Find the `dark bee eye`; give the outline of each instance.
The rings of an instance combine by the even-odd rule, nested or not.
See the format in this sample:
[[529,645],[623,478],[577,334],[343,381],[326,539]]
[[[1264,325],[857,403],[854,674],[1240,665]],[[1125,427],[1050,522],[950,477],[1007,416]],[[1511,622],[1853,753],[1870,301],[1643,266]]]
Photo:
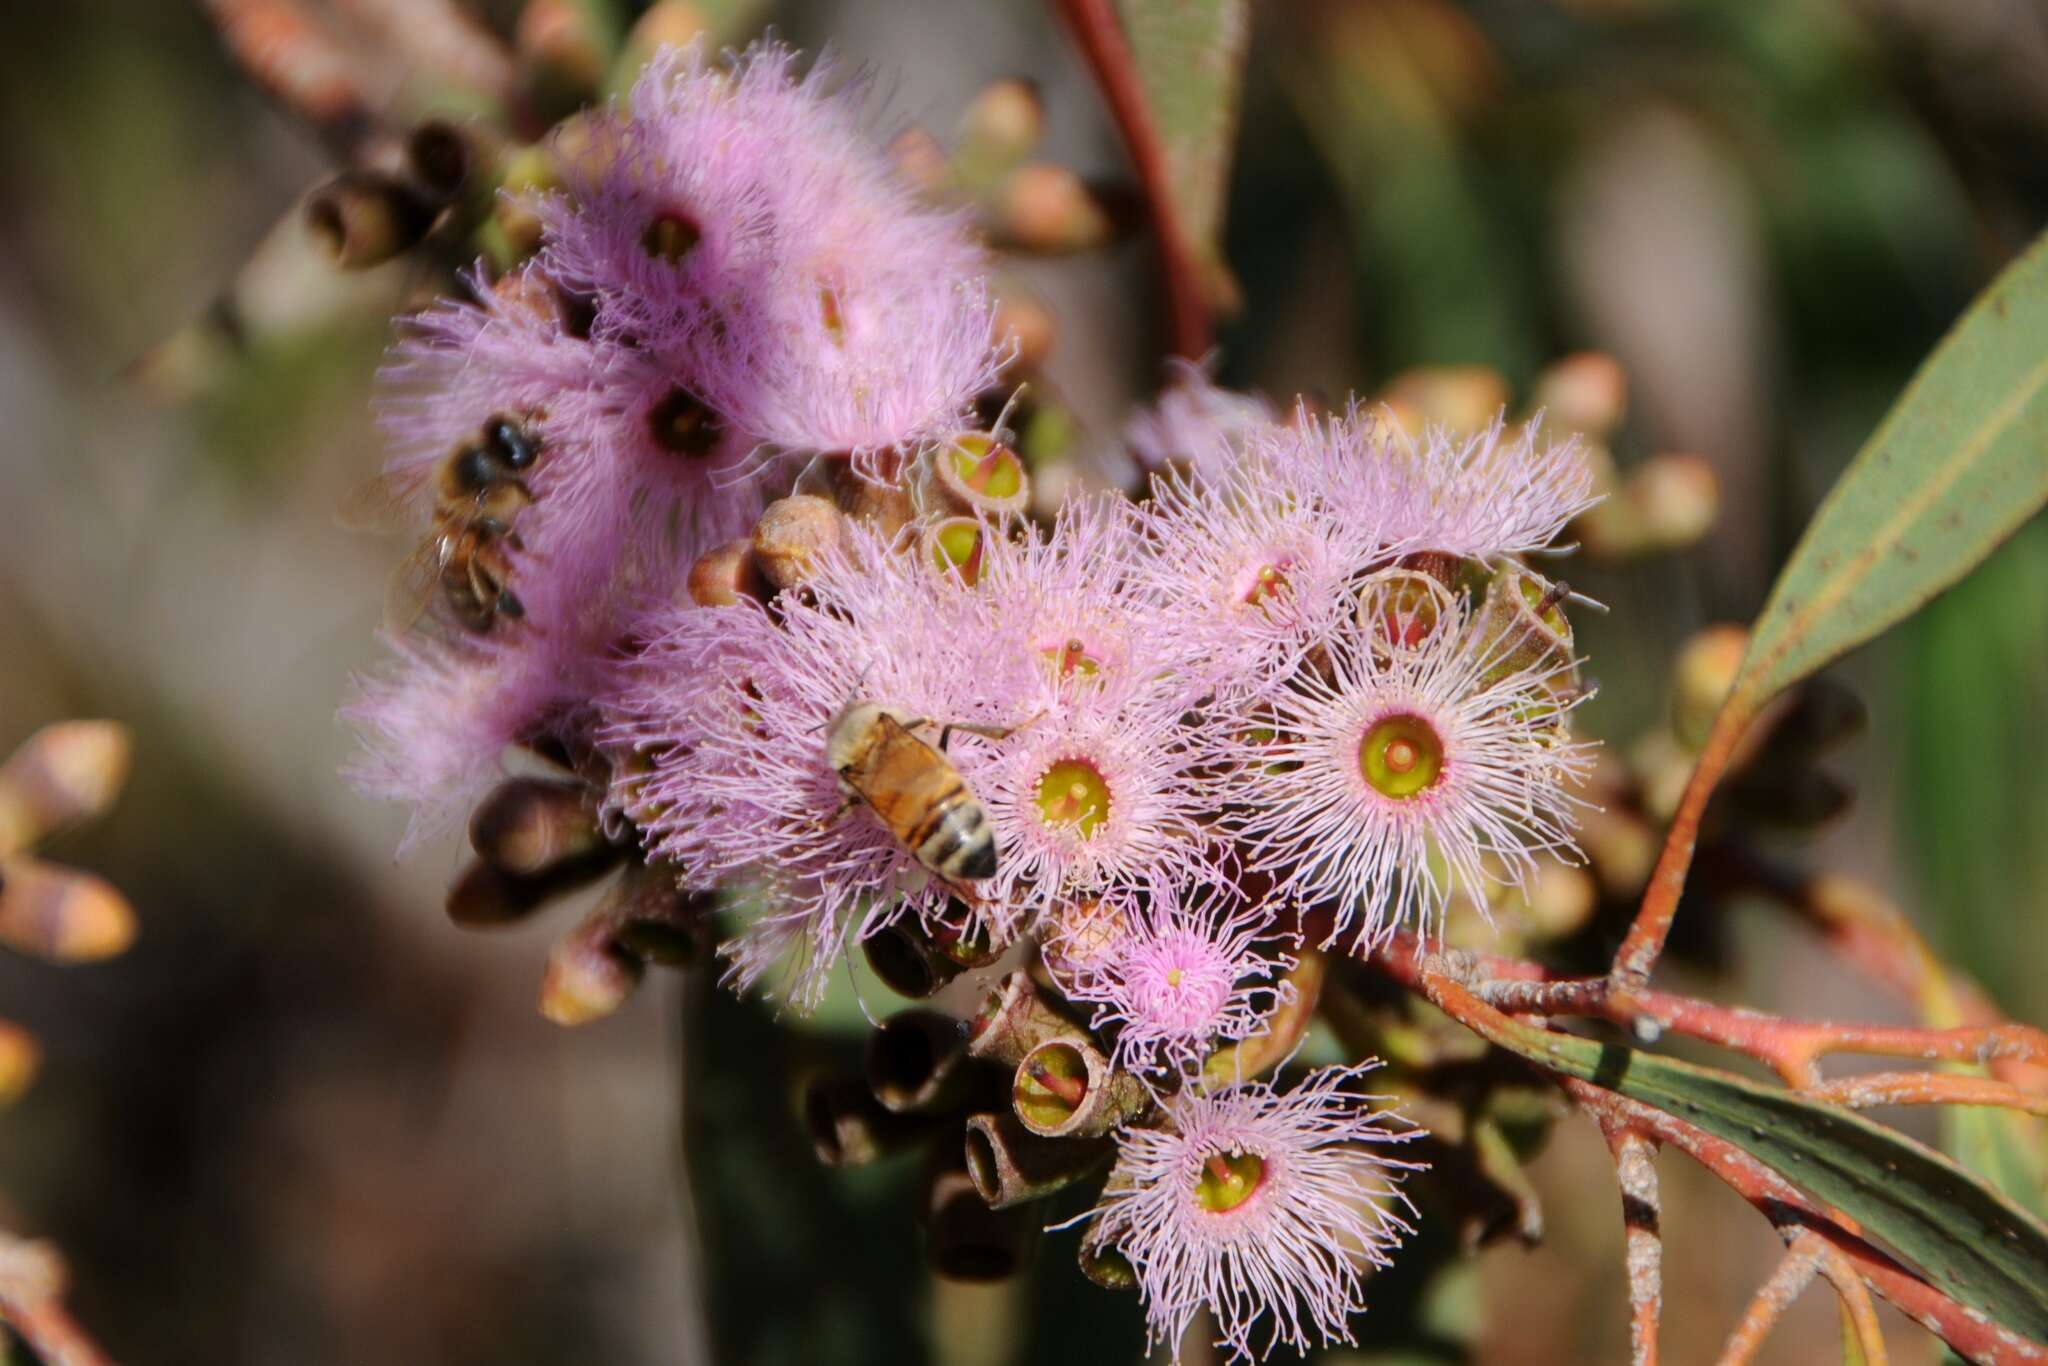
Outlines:
[[513,418],[501,414],[492,416],[484,425],[484,440],[491,452],[508,467],[515,470],[524,470],[533,465],[539,454],[539,444],[525,427]]

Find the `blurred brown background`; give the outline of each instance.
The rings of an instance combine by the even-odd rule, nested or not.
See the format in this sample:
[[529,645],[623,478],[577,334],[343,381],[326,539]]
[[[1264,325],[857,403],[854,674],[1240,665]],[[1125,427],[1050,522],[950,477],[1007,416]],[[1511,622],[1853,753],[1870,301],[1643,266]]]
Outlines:
[[[394,864],[404,813],[365,802],[335,778],[353,743],[333,719],[350,671],[372,663],[381,582],[399,547],[338,531],[331,510],[378,462],[366,400],[390,310],[423,280],[418,266],[275,282],[268,339],[206,395],[170,410],[137,397],[123,368],[196,314],[326,165],[315,145],[250,89],[185,0],[70,0],[0,12],[0,752],[49,719],[111,715],[137,729],[136,777],[115,816],[54,849],[125,888],[143,919],[133,952],[89,969],[0,960],[0,1008],[40,1034],[47,1056],[36,1088],[0,1121],[0,1220],[61,1243],[76,1272],[75,1308],[120,1360],[138,1363],[619,1363],[684,1361],[709,1328],[722,1362],[1138,1360],[1136,1312],[1078,1282],[1056,1243],[1027,1314],[1008,1293],[935,1290],[920,1269],[904,1170],[818,1173],[771,1077],[856,1045],[852,1034],[771,1032],[761,1011],[719,998],[691,1008],[700,1236],[687,1234],[675,1187],[678,983],[657,980],[617,1019],[565,1032],[533,1012],[539,961],[562,920],[494,936],[458,933],[438,910],[458,850],[447,837]],[[1615,610],[1582,630],[1603,687],[1587,725],[1623,743],[1656,715],[1670,650],[1705,621],[1747,618],[1814,502],[1947,322],[2048,216],[2048,14],[2033,0],[1324,0],[1259,6],[1227,246],[1249,306],[1224,337],[1223,378],[1281,395],[1373,388],[1411,364],[1484,362],[1523,386],[1546,360],[1584,346],[1616,352],[1634,385],[1622,457],[1697,450],[1721,473],[1724,520],[1700,551],[1581,581]],[[1861,797],[1853,817],[1801,856],[1894,885],[1938,940],[2023,1016],[2048,1017],[2048,787],[2035,768],[2048,692],[2048,528],[2032,526],[1972,580],[1847,668],[1875,723],[1843,763]],[[1539,1166],[1551,1228],[1546,1248],[1486,1252],[1476,1276],[1386,1288],[1363,1331],[1406,1343],[1382,1361],[1607,1362],[1626,1356],[1616,1199],[1590,1125],[1567,1121]],[[1096,99],[1043,8],[1023,0],[788,0],[763,12],[792,41],[875,63],[892,89],[884,131],[915,121],[942,134],[981,84],[1017,73],[1042,82],[1054,155],[1090,175],[1123,173]],[[1052,379],[1104,444],[1156,374],[1149,273],[1138,246],[1026,269],[1060,317]],[[1776,1254],[1770,1230],[1711,1180],[1667,1157],[1667,1353],[1707,1360]],[[1730,999],[1866,1015],[1886,1009],[1781,927],[1740,922],[1741,969],[1691,983]],[[1765,1352],[1776,1363],[1833,1359],[1836,1309],[1815,1292]],[[1899,1361],[1933,1361],[1924,1337],[1892,1322]]]

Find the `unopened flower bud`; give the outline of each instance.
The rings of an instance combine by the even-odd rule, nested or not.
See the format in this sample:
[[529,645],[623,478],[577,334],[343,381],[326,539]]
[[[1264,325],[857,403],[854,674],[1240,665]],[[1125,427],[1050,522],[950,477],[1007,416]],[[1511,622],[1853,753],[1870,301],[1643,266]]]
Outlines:
[[615,94],[629,90],[649,60],[664,47],[685,48],[711,29],[711,21],[699,7],[688,0],[655,0],[630,27],[613,65],[605,88]]
[[127,728],[113,721],[69,721],[43,727],[20,746],[0,768],[0,855],[19,849],[70,826],[105,813],[126,783],[133,745]]
[[1394,377],[1382,396],[1400,416],[1416,419],[1416,428],[1435,424],[1463,434],[1484,429],[1501,411],[1510,397],[1506,381],[1499,373],[1485,366],[1445,366],[1413,368]]
[[1537,863],[1536,872],[1523,889],[1523,917],[1533,935],[1540,940],[1551,941],[1566,938],[1584,927],[1597,907],[1598,886],[1586,869],[1544,858]]
[[992,1209],[1003,1209],[1047,1196],[1088,1175],[1108,1159],[1113,1149],[1110,1138],[1056,1139],[1034,1134],[1010,1112],[990,1112],[969,1117],[965,1141],[966,1169],[977,1191]]
[[1711,464],[1697,455],[1662,453],[1640,463],[1622,476],[1610,496],[1575,519],[1574,527],[1589,555],[1608,560],[1681,549],[1694,543],[1707,533],[1718,515],[1719,483]]
[[1034,296],[1006,287],[997,304],[994,331],[1000,346],[1010,348],[1010,369],[1028,371],[1039,369],[1048,358],[1057,338],[1057,321],[1051,310]]
[[970,1056],[1014,1068],[1033,1048],[1046,1040],[1071,1033],[1075,1025],[1045,1002],[1026,972],[1014,972],[987,996],[979,1012],[968,1022]]
[[891,537],[916,520],[918,515],[915,503],[908,489],[898,482],[866,479],[842,468],[837,494],[839,507],[847,517]]
[[526,0],[514,30],[514,46],[529,74],[529,83],[550,111],[558,113],[584,103],[599,92],[610,68],[617,42],[608,7],[597,0]]
[[1053,254],[1087,251],[1105,246],[1115,238],[1117,222],[1108,208],[1073,171],[1056,163],[1030,163],[1010,173],[996,193],[996,201],[990,211],[992,237],[1003,247],[1027,252]]
[[967,1075],[965,1054],[966,1032],[963,1020],[934,1010],[912,1009],[894,1014],[870,1035],[866,1052],[866,1074],[872,1092],[884,1108],[897,1112],[929,1111],[945,1108],[961,1095]]
[[1618,361],[1608,353],[1587,351],[1570,355],[1552,365],[1539,377],[1532,398],[1532,406],[1544,412],[1548,425],[1602,439],[1618,428],[1627,408],[1627,375]]
[[365,170],[348,170],[312,193],[306,204],[305,221],[310,232],[333,264],[343,269],[363,269],[384,263],[419,243],[432,225],[434,212],[414,189],[392,176]]
[[767,582],[778,592],[796,587],[812,574],[820,558],[835,551],[842,539],[841,514],[829,500],[814,495],[798,494],[774,501],[762,514],[752,534],[753,560]]
[[903,179],[931,196],[936,197],[944,191],[951,177],[949,157],[940,142],[923,128],[913,127],[905,130],[892,141],[888,150],[891,163]]
[[601,906],[555,944],[548,957],[539,994],[539,1013],[557,1025],[576,1026],[609,1016],[623,1006],[637,987],[643,973],[643,961],[625,951],[614,941],[614,930]]
[[1013,1109],[1026,1128],[1042,1136],[1056,1138],[1090,1137],[1103,1134],[1149,1109],[1150,1095],[1136,1076],[1112,1067],[1108,1058],[1090,1042],[1074,1034],[1039,1044],[1018,1065],[1012,1085]]
[[1696,633],[1682,645],[1674,664],[1671,686],[1671,713],[1674,731],[1681,744],[1696,753],[1704,743],[1741,666],[1748,644],[1748,632],[1737,624],[1719,624]]
[[722,544],[707,551],[694,562],[687,576],[687,591],[691,600],[700,607],[732,606],[745,598],[766,598],[771,592],[754,559],[752,540],[744,538]]
[[1038,146],[1044,131],[1044,105],[1035,82],[1012,77],[989,84],[970,102],[960,121],[957,149],[952,159],[953,178],[965,189],[974,193],[994,184],[1001,175],[1016,166]]
[[59,867],[23,854],[0,860],[0,941],[20,952],[59,962],[95,961],[121,953],[132,943],[136,930],[134,913],[126,899],[106,881],[88,872]]
[[598,852],[607,843],[598,822],[591,791],[582,785],[535,778],[517,778],[498,785],[474,811],[469,826],[469,839],[475,852],[509,874],[535,878]]
[[40,1061],[40,1048],[33,1036],[20,1026],[8,1021],[0,1021],[0,1106],[12,1104],[28,1088],[34,1077]]
[[985,432],[959,432],[934,458],[932,467],[936,483],[947,502],[965,513],[995,518],[1023,513],[1030,500],[1029,477],[1017,452]]

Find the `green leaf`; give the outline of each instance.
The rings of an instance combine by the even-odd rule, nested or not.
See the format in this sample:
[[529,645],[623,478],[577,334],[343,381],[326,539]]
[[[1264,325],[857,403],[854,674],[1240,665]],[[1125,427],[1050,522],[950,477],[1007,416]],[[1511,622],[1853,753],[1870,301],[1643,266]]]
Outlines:
[[1953,1300],[2037,1341],[2048,1342],[2048,1228],[1943,1155],[1854,1113],[1728,1073],[1615,1045],[1550,1032],[1491,1014],[1469,1022],[1492,1042],[1563,1075],[1581,1079],[1667,1113],[1746,1152],[1790,1182],[1855,1219]]
[[1780,577],[1758,621],[1734,696],[1754,706],[1896,623],[1974,568],[2048,500],[2048,238],[2043,238],[2003,272],[1940,344],[1824,500]]
[[1122,0],[1120,9],[1144,92],[1165,152],[1174,201],[1189,241],[1211,274],[1220,280],[1222,269],[1218,245],[1230,155],[1237,123],[1240,87],[1249,29],[1247,0]]

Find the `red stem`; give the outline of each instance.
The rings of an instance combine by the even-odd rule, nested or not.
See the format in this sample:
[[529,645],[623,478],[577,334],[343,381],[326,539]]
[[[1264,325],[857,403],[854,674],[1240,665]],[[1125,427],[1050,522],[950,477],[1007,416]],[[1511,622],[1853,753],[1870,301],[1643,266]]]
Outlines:
[[1148,206],[1161,257],[1167,303],[1170,344],[1174,354],[1197,360],[1206,355],[1213,341],[1214,321],[1194,247],[1177,210],[1164,146],[1160,140],[1125,31],[1108,0],[1053,0],[1056,10],[1073,37],[1100,88],[1130,156]]

